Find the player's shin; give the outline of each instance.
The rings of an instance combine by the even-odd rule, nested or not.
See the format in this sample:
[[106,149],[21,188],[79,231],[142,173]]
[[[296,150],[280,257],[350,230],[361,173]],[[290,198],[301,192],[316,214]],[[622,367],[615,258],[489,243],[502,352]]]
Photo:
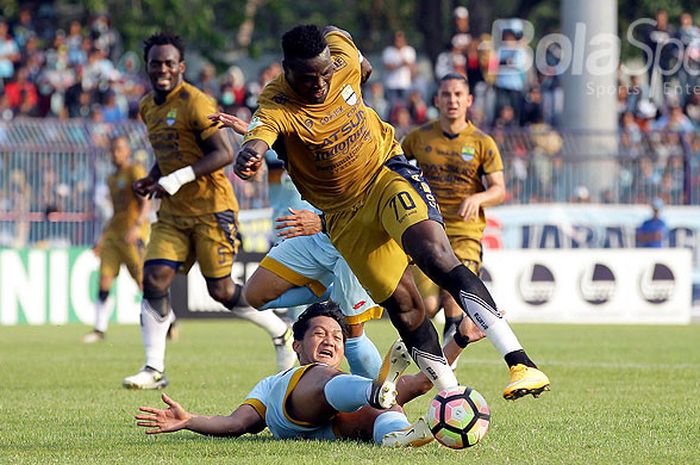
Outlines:
[[459,265],[447,274],[446,283],[438,283],[448,290],[461,307],[486,335],[496,349],[505,359],[509,366],[520,364],[532,367],[536,367],[526,354],[508,323],[497,309],[496,305],[483,282],[463,265]]
[[146,365],[160,372],[164,372],[165,364],[166,338],[168,329],[170,325],[175,318],[173,310],[169,310],[164,316],[154,309],[148,299],[143,299],[141,306],[141,331],[146,357]]
[[439,390],[457,386],[458,382],[442,351],[437,332],[431,322],[425,317],[422,323],[413,331],[408,331],[401,329],[392,315],[392,320],[397,328],[413,359],[421,370],[435,386]]
[[106,332],[108,328],[108,323],[111,312],[111,302],[109,298],[109,291],[100,290],[95,309],[95,320],[94,329],[102,333]]
[[373,427],[373,437],[376,444],[381,444],[386,435],[393,432],[402,430],[411,425],[404,413],[399,411],[388,411],[379,415],[375,420]]
[[372,385],[372,379],[362,377],[354,375],[340,374],[330,379],[324,386],[324,396],[329,405],[339,412],[345,412],[350,413],[355,411],[367,404],[369,398]]

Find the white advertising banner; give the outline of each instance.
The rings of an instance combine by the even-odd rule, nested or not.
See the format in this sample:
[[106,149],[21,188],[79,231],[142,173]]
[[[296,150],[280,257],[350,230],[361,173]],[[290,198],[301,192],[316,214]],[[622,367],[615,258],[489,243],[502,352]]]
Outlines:
[[691,252],[686,249],[580,250],[489,250],[484,256],[483,277],[500,309],[505,310],[508,320],[515,322],[583,323],[632,323],[677,324],[690,322],[691,294]]

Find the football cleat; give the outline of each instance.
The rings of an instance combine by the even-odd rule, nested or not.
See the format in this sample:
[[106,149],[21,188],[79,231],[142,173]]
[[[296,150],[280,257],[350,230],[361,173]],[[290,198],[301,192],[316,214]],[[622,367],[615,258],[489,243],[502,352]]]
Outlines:
[[545,391],[550,391],[550,379],[539,369],[520,364],[510,367],[510,382],[504,390],[503,397],[508,400],[515,400],[529,394],[536,398],[540,396]]
[[104,341],[105,337],[105,333],[97,330],[92,330],[92,331],[86,334],[82,337],[82,342],[88,344],[90,344]]
[[146,390],[161,389],[167,386],[170,383],[164,374],[150,367],[146,366],[140,370],[137,374],[124,378],[122,383],[124,388],[131,389],[141,389]]
[[405,429],[388,433],[383,437],[381,445],[385,447],[420,447],[433,441],[434,438],[424,417],[420,417],[416,422]]
[[294,366],[298,359],[296,352],[292,349],[293,337],[293,333],[291,327],[288,327],[284,334],[279,337],[273,338],[273,343],[275,348],[277,368],[278,372],[284,371]]
[[392,345],[385,357],[377,377],[373,382],[368,401],[369,406],[379,409],[389,409],[395,405],[397,393],[396,388],[396,382],[401,375],[410,364],[411,360],[408,350],[402,340],[398,339]]

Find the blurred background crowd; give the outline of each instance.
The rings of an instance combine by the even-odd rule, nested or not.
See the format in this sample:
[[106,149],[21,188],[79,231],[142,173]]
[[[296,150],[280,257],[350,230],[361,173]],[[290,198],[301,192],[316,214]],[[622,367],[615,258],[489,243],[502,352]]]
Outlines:
[[[411,129],[438,116],[433,102],[436,79],[455,71],[468,76],[474,101],[468,118],[494,137],[503,153],[510,203],[555,202],[646,203],[659,196],[668,205],[700,204],[700,79],[700,32],[687,12],[671,19],[664,9],[657,10],[654,26],[639,29],[638,40],[660,51],[654,58],[659,67],[634,73],[618,72],[617,90],[619,130],[615,136],[618,149],[615,186],[593,193],[577,175],[577,162],[586,158],[585,137],[559,129],[564,97],[556,70],[561,51],[554,45],[546,49],[544,68],[531,66],[528,56],[535,44],[526,35],[525,21],[515,18],[501,23],[497,36],[472,32],[473,20],[466,6],[451,8],[451,37],[434,59],[415,49],[409,34],[396,29],[392,38],[368,55],[375,71],[363,91],[366,102],[395,127],[398,140]],[[105,196],[104,178],[111,168],[105,155],[110,135],[128,133],[138,160],[148,164],[150,147],[138,122],[138,100],[149,90],[139,50],[127,50],[121,35],[106,12],[69,19],[56,14],[50,1],[18,9],[14,15],[0,18],[0,201],[0,227],[26,215],[75,214],[75,221],[95,215],[94,203],[100,212]],[[188,53],[188,80],[216,99],[221,109],[249,120],[263,86],[283,71],[275,54],[234,65],[214,63],[195,53],[192,62]],[[244,209],[265,207],[264,190],[232,178]],[[23,163],[16,161],[19,151],[36,152],[41,143],[61,146],[64,150]]]

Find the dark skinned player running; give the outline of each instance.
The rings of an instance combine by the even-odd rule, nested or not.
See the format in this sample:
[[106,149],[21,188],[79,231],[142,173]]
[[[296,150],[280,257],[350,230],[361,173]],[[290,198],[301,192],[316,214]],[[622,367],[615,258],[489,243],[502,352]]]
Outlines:
[[[241,178],[248,179],[261,167],[264,153],[272,146],[285,162],[290,176],[304,198],[324,213],[330,239],[370,295],[385,308],[419,368],[439,390],[458,385],[456,377],[445,359],[436,330],[427,318],[423,303],[409,269],[409,255],[429,278],[452,295],[460,306],[487,336],[510,368],[510,380],[504,391],[504,398],[515,399],[530,394],[537,396],[549,387],[549,381],[527,355],[482,282],[457,259],[445,233],[436,200],[420,171],[408,163],[394,137],[394,129],[363,103],[360,86],[371,74],[371,65],[359,52],[348,33],[332,26],[321,29],[313,25],[302,25],[291,30],[282,37],[284,74],[269,83],[259,97],[259,107],[250,123],[243,145],[236,158],[234,169]],[[210,117],[229,126],[235,121],[228,115],[217,113]]]

